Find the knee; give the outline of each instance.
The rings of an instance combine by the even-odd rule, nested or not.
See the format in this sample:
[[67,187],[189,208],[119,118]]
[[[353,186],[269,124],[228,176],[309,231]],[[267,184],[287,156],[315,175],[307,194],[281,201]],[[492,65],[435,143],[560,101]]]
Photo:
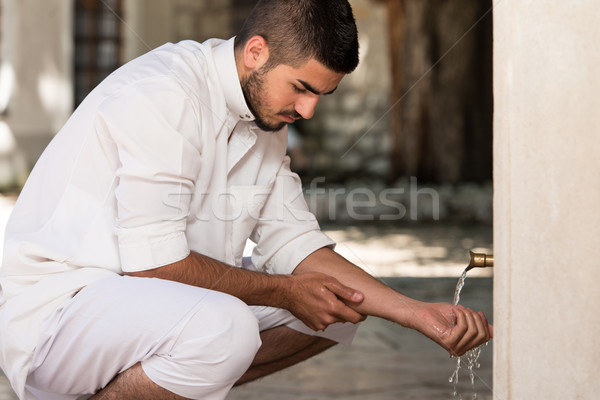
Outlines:
[[178,354],[182,355],[189,364],[203,373],[193,375],[210,375],[213,382],[225,382],[237,380],[249,367],[261,344],[257,319],[249,307],[237,298],[219,293],[218,296],[211,295],[212,299],[205,299],[199,306],[199,310],[195,313],[186,326],[176,346]]
[[151,358],[143,363],[144,370],[151,380],[170,391],[187,398],[209,398],[226,393],[250,366],[261,344],[257,319],[248,306],[239,299],[219,293],[202,300],[196,311],[186,324],[173,346],[166,355]]
[[[201,357],[205,357],[206,349],[210,352],[214,365],[227,374],[242,374],[250,365],[261,344],[258,320],[250,308],[242,301],[232,296],[224,295],[224,297],[215,302],[211,301],[203,307],[211,307],[207,312],[200,312],[196,314],[190,324],[194,330],[207,324],[214,324],[211,328],[210,343],[208,343]],[[196,338],[191,338],[192,343]]]
[[219,308],[218,312],[221,326],[219,330],[220,334],[216,339],[220,344],[220,349],[224,352],[223,356],[231,362],[236,364],[245,365],[244,370],[250,365],[261,344],[258,319],[249,307],[239,299],[235,298],[230,298],[231,301]]

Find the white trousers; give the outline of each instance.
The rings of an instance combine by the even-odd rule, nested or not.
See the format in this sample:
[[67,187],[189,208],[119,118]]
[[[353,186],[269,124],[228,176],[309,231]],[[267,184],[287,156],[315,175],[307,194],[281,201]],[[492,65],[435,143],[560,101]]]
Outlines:
[[306,334],[325,337],[349,345],[358,326],[351,324],[334,324],[323,332],[312,331],[286,310],[270,307],[250,307],[235,297],[218,292],[165,280],[117,276],[100,280],[86,287],[56,310],[43,324],[26,387],[30,394],[41,400],[71,400],[88,398],[106,385],[119,373],[140,362],[145,373],[154,383],[178,395],[192,399],[224,399],[232,386],[248,368],[261,344],[259,332],[277,326],[284,325]]

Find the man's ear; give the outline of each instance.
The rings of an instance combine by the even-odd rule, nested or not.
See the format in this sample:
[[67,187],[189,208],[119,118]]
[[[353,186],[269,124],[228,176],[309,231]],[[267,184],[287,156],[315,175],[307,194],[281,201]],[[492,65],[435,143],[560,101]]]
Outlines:
[[258,36],[254,36],[248,40],[244,48],[243,61],[244,59],[244,66],[249,70],[257,70],[261,68],[267,61],[269,57],[269,50],[265,39],[261,36],[257,35]]

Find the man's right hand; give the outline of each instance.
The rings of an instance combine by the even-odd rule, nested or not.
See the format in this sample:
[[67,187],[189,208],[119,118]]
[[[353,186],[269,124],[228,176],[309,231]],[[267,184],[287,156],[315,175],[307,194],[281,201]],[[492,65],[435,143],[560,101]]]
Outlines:
[[493,337],[493,326],[489,324],[483,312],[476,312],[461,305],[455,306],[449,303],[435,303],[415,302],[411,304],[410,311],[414,317],[408,326],[422,333],[437,343],[445,349],[453,356],[461,356],[469,350],[485,343]]
[[335,278],[319,272],[309,272],[290,275],[291,284],[289,289],[284,293],[285,299],[284,308],[288,309],[291,313],[302,321],[310,328],[317,331],[323,330],[333,323],[340,322],[358,323],[367,317],[353,310],[349,305],[359,305],[364,299],[364,295],[358,291],[342,284]]

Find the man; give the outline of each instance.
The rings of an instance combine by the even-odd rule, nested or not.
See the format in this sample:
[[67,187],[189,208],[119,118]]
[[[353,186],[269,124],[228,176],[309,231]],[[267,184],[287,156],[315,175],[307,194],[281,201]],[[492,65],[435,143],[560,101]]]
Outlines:
[[[311,118],[320,96],[333,93],[344,75],[351,72],[358,63],[357,33],[350,5],[344,0],[262,0],[255,8],[238,36],[228,41],[210,40],[201,44],[189,41],[165,45],[118,69],[89,95],[44,152],[24,188],[8,224],[1,280],[0,337],[0,362],[20,398],[61,399],[175,399],[184,398],[223,399],[234,384],[247,382],[311,357],[338,342],[350,343],[358,322],[368,315],[385,318],[422,332],[456,356],[490,339],[492,329],[482,314],[448,304],[428,304],[409,299],[388,288],[332,251],[333,242],[323,234],[302,199],[300,181],[289,169],[285,125],[299,118]],[[256,243],[251,260],[241,257],[247,238]]]

